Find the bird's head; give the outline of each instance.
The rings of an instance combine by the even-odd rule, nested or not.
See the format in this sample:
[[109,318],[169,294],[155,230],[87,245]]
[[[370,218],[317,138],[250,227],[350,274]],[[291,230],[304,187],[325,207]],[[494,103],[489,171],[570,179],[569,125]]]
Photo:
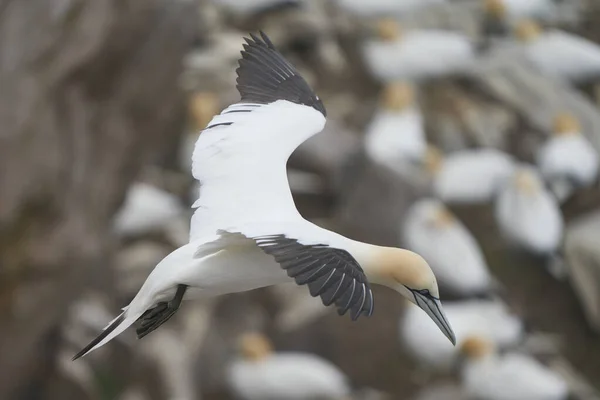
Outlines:
[[521,167],[515,171],[513,179],[513,184],[518,191],[526,195],[533,195],[539,192],[542,187],[542,183],[539,177],[533,169],[529,167]]
[[492,342],[485,338],[481,336],[467,336],[463,341],[461,345],[459,350],[461,355],[465,358],[471,360],[476,360],[484,358],[489,355],[493,353],[494,349]]
[[507,13],[506,6],[502,0],[484,0],[484,9],[485,13],[499,19],[505,18]]
[[372,259],[372,263],[368,269],[369,273],[369,278],[372,282],[386,286],[398,292],[426,312],[450,341],[456,345],[455,335],[443,310],[439,295],[439,291],[435,275],[426,261],[419,254],[403,249],[387,247],[376,247],[375,253]]
[[576,135],[580,133],[581,129],[579,122],[574,115],[570,113],[564,112],[556,115],[553,121],[553,130],[555,135],[560,136],[565,136]]
[[389,83],[383,90],[382,95],[382,102],[384,109],[392,111],[402,111],[409,107],[413,102],[414,92],[410,84],[398,81],[398,82]]
[[218,96],[214,93],[210,92],[197,92],[192,94],[189,103],[189,112],[196,129],[204,129],[215,115],[220,112],[220,108]]
[[379,39],[385,41],[395,41],[401,38],[402,34],[400,27],[397,21],[391,18],[384,18],[376,21],[376,34]]
[[423,159],[423,163],[426,170],[429,174],[434,175],[438,173],[441,168],[443,160],[443,156],[441,151],[437,147],[432,145],[428,145],[426,149],[425,154]]
[[515,35],[520,41],[525,42],[530,42],[536,39],[540,35],[542,31],[540,26],[535,22],[531,20],[523,20],[518,23],[515,28]]
[[251,361],[257,361],[263,359],[271,354],[273,351],[271,343],[264,335],[256,333],[245,333],[238,340],[239,350],[244,358]]

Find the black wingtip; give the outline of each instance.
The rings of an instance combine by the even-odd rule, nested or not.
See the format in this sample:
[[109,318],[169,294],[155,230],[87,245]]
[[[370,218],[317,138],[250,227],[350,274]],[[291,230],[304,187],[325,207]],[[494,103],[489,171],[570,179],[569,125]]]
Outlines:
[[95,346],[113,331],[119,325],[124,321],[124,314],[121,314],[115,321],[108,326],[105,330],[101,332],[101,334],[94,339],[80,351],[72,357],[72,362],[78,359],[86,354]]
[[260,37],[253,33],[249,34],[250,38],[244,38],[245,42],[237,70],[237,88],[243,102],[267,104],[280,100],[285,100],[314,108],[326,116],[326,111],[322,101],[318,98],[304,79],[293,66],[279,53],[270,39],[264,31],[259,31]]

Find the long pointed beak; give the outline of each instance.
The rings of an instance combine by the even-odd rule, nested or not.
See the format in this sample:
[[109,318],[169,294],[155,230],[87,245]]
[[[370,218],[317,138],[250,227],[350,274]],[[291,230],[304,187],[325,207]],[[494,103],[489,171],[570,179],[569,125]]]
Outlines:
[[432,297],[428,297],[415,292],[415,296],[416,304],[427,313],[453,345],[456,345],[456,338],[452,328],[443,310],[440,300]]

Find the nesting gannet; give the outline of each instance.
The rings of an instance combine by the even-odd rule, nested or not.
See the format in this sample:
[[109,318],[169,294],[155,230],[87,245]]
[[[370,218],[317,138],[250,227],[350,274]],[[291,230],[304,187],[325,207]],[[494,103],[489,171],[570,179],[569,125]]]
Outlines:
[[261,32],[262,40],[254,35],[246,42],[238,70],[237,85],[242,101],[228,107],[213,119],[200,135],[194,153],[193,176],[201,182],[200,196],[196,203],[190,231],[190,243],[175,250],[162,260],[151,273],[136,296],[99,336],[74,357],[79,357],[103,345],[137,321],[142,320],[137,332],[140,338],[157,328],[176,312],[185,295],[212,296],[255,289],[294,280],[298,285],[308,285],[311,295],[320,297],[325,305],[335,304],[341,316],[349,311],[352,318],[372,314],[374,304],[370,283],[382,284],[395,290],[419,306],[433,318],[449,339],[454,343],[454,334],[443,313],[435,276],[423,258],[408,250],[376,246],[352,240],[308,222],[297,211],[288,185],[286,163],[290,155],[298,145],[324,128],[326,111],[323,104],[296,70],[276,49],[265,34]]
[[555,195],[561,200],[566,199],[574,189],[591,185],[595,182],[598,173],[599,161],[597,152],[581,131],[580,125],[575,117],[567,112],[556,115],[554,122],[554,134],[540,149],[537,155],[537,163],[542,175]]
[[422,113],[414,104],[412,87],[408,84],[403,82],[395,82],[387,85],[384,89],[382,96],[382,108],[378,110],[367,128],[365,139],[365,146],[367,155],[378,164],[387,166],[393,170],[403,170],[407,162],[421,161],[424,156],[427,147],[424,130]]
[[450,203],[479,203],[491,201],[502,185],[512,174],[514,167],[514,161],[511,156],[498,150],[482,148],[459,151],[443,156],[440,150],[432,146],[428,146],[425,158],[425,166],[432,175],[432,184],[434,194],[445,202]]
[[516,399],[539,400],[561,400],[568,398],[569,390],[563,378],[540,363],[533,358],[524,354],[512,353],[500,355],[495,352],[493,344],[482,336],[471,336],[464,341],[461,346],[461,351],[465,359],[461,373],[464,388],[470,397],[482,400],[511,400]]
[[237,398],[248,400],[276,400],[287,399],[291,400],[338,399],[348,398],[350,391],[350,387],[346,377],[336,366],[318,356],[306,353],[283,352],[277,353],[273,352],[272,345],[263,335],[255,334],[246,334],[241,337],[239,345],[242,357],[233,361],[227,371],[227,380]]
[[360,0],[336,0],[337,4],[343,9],[358,16],[367,17],[380,17],[394,15],[400,15],[415,11],[419,9],[437,4],[441,4],[446,2],[446,0],[372,0],[368,1]]
[[501,232],[513,243],[535,254],[551,256],[557,251],[561,243],[563,232],[563,221],[559,206],[555,198],[546,190],[539,174],[532,166],[520,165],[514,172],[512,177],[498,195],[495,206],[495,216]]
[[[444,303],[448,318],[455,330],[458,346],[470,335],[482,335],[489,338],[500,348],[506,348],[517,345],[524,337],[524,327],[522,321],[515,315],[511,313],[506,305],[499,300],[465,300],[467,301],[448,302]],[[401,342],[411,355],[423,364],[435,369],[446,370],[451,368],[457,359],[458,353],[457,348],[450,345],[443,335],[431,330],[432,322],[422,315],[416,307],[408,305],[405,314],[401,319],[399,329]]]
[[515,34],[522,43],[522,47],[527,57],[538,67],[550,75],[564,80],[578,82],[594,79],[600,77],[600,45],[579,36],[558,30],[551,30],[543,31],[537,23],[526,19],[517,24]]
[[184,214],[184,210],[182,204],[176,196],[147,183],[137,182],[130,186],[127,192],[124,204],[117,213],[114,220],[114,228],[116,233],[123,236],[129,236],[140,235],[149,233],[164,229],[176,218],[181,218]]
[[477,242],[468,230],[439,200],[426,198],[417,201],[408,211],[401,229],[403,242],[409,249],[422,255],[430,264],[440,283],[455,292],[465,295],[480,294],[488,291],[491,281],[491,277],[485,259]]
[[369,71],[377,79],[384,82],[406,79],[406,80],[423,80],[467,71],[472,65],[475,59],[475,49],[472,40],[461,33],[439,30],[414,30],[403,32],[396,21],[392,19],[378,20],[377,27],[378,38],[366,40],[362,48],[364,60]]

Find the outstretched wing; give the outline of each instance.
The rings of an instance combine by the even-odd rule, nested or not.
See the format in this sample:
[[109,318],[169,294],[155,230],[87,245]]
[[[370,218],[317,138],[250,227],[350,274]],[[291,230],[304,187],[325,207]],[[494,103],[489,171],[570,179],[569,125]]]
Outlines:
[[253,35],[246,40],[237,71],[237,87],[241,97],[241,102],[228,107],[220,114],[214,117],[200,135],[196,144],[192,160],[192,174],[201,183],[199,198],[194,205],[197,210],[192,220],[191,239],[212,231],[221,226],[233,225],[251,216],[255,218],[267,213],[284,217],[296,212],[289,189],[286,172],[286,162],[293,151],[304,141],[322,130],[325,123],[325,109],[321,101],[294,67],[278,52],[265,34],[261,33],[262,39]]
[[315,297],[319,296],[326,307],[334,303],[338,308],[338,314],[343,315],[350,310],[351,319],[356,320],[362,313],[368,316],[372,315],[374,306],[373,295],[368,281],[362,268],[350,253],[345,250],[325,244],[301,244],[298,239],[289,237],[284,234],[265,235],[250,237],[240,232],[229,232],[220,231],[220,234],[231,235],[242,235],[254,241],[259,248],[274,259],[298,285],[307,285],[311,295]]

